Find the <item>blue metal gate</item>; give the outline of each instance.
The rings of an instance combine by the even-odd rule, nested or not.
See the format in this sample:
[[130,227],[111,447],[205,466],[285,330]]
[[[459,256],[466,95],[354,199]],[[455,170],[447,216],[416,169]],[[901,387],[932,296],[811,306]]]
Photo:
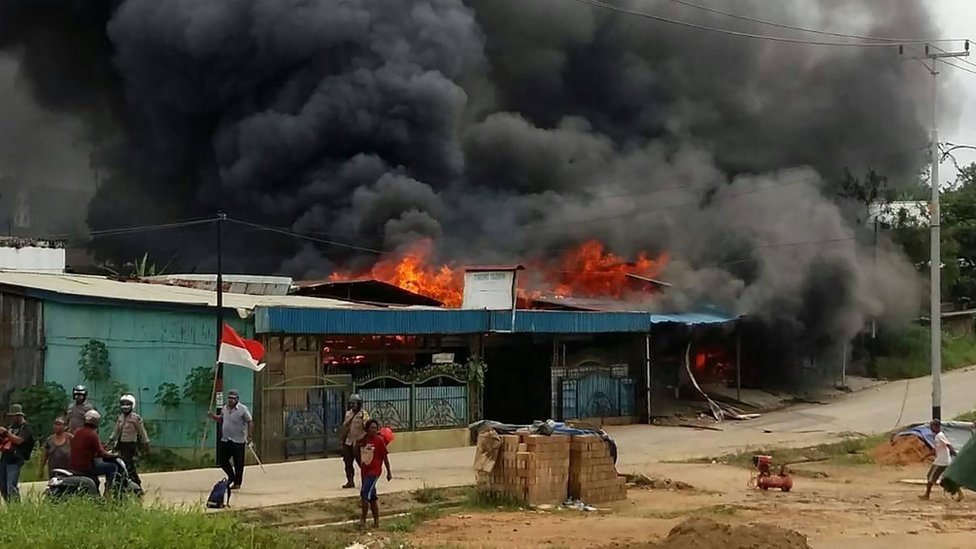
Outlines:
[[562,420],[572,419],[629,416],[634,414],[634,382],[631,378],[614,376],[607,371],[595,371],[575,379],[565,379],[560,382]]

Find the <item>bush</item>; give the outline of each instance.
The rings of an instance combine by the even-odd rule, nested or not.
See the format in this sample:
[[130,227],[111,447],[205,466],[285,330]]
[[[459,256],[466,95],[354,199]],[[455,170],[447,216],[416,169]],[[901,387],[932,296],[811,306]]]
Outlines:
[[25,415],[33,430],[36,441],[41,445],[53,431],[53,420],[64,415],[69,401],[67,393],[63,386],[53,382],[46,383],[25,387],[17,390],[11,402],[22,404]]
[[213,549],[296,549],[307,546],[304,540],[296,534],[272,528],[251,526],[243,523],[228,513],[205,513],[196,509],[159,506],[144,506],[139,503],[121,502],[105,502],[82,499],[76,499],[57,504],[36,500],[26,500],[20,504],[7,506],[4,512],[4,527],[0,529],[0,547],[83,547],[87,549],[117,549],[121,547],[135,547],[149,549],[195,549],[201,547]]
[[[877,377],[890,380],[920,377],[930,375],[930,334],[927,327],[919,326],[912,326],[902,332],[881,337],[879,355],[877,362]],[[960,337],[942,333],[942,361],[943,371],[948,371],[976,364],[976,340],[969,337]]]

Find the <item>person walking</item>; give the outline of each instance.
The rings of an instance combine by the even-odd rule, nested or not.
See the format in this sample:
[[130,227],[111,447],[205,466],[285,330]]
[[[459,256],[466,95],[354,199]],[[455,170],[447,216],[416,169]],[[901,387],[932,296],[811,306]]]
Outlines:
[[365,424],[369,419],[369,415],[363,408],[363,399],[357,394],[352,394],[349,398],[348,408],[338,434],[339,439],[342,444],[342,455],[347,483],[341,488],[350,489],[355,487],[354,478],[355,474],[354,463],[359,463],[359,456],[356,450],[356,443],[366,434]]
[[94,405],[87,400],[88,392],[87,388],[83,385],[76,385],[72,391],[72,395],[74,403],[66,409],[67,429],[69,433],[73,433],[79,429],[84,425],[86,413],[95,409]]
[[43,476],[45,472],[45,465],[47,465],[47,474],[48,478],[52,478],[54,469],[70,469],[71,463],[71,440],[74,436],[66,431],[66,423],[65,419],[59,417],[54,420],[53,427],[53,434],[48,437],[45,442],[42,449],[42,455],[39,467],[40,476]]
[[951,443],[941,427],[941,421],[935,419],[930,422],[930,427],[934,435],[934,441],[936,457],[928,473],[925,493],[919,498],[927,501],[930,497],[931,491],[934,485],[938,483],[942,475],[951,463],[952,455],[955,451]]
[[218,461],[222,470],[227,474],[228,480],[232,483],[229,489],[240,489],[243,481],[245,450],[251,439],[253,420],[248,408],[239,401],[239,393],[235,390],[230,390],[227,396],[227,403],[221,410],[221,415],[210,413],[209,417],[222,425],[222,436],[218,446]]
[[19,483],[19,476],[23,464],[29,460],[32,452],[35,441],[20,404],[12,404],[7,413],[9,427],[0,427],[0,495],[5,502],[15,502],[20,500]]
[[379,515],[377,490],[376,485],[385,465],[387,473],[386,477],[388,481],[392,481],[392,473],[388,456],[388,451],[386,441],[379,433],[379,424],[377,420],[371,418],[365,424],[366,434],[356,442],[357,453],[360,457],[361,481],[361,516],[360,527],[365,529],[368,511],[372,512],[374,528],[379,526]]
[[124,394],[120,399],[120,413],[116,421],[115,426],[109,440],[108,446],[117,452],[125,464],[131,480],[141,486],[141,480],[137,473],[136,462],[137,453],[141,450],[145,454],[149,454],[149,437],[145,427],[144,422],[140,415],[134,412],[135,398],[132,394]]

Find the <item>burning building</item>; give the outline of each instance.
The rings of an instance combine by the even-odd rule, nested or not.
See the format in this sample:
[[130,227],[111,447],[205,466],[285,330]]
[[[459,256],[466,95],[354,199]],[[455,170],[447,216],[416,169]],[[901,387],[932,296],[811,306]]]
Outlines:
[[[837,47],[744,38],[744,34],[795,36],[788,28],[826,26],[859,36],[928,37],[939,34],[923,3],[906,0],[822,4],[741,2],[739,20],[673,3],[640,7],[668,19],[741,33],[706,33],[562,0],[468,0],[157,2],[145,0],[0,0],[0,53],[9,55],[33,101],[47,111],[76,116],[100,183],[86,215],[95,232],[214,215],[217,210],[276,230],[227,223],[224,267],[230,271],[320,280],[335,272],[334,284],[374,278],[451,306],[459,305],[460,267],[466,264],[524,264],[524,305],[583,315],[546,316],[536,309],[519,318],[590,318],[622,300],[646,319],[656,311],[694,311],[705,302],[757,320],[770,372],[834,355],[866,324],[906,321],[916,315],[918,282],[914,269],[888,241],[868,238],[836,184],[846,168],[857,175],[871,168],[895,181],[917,177],[927,139],[916,106],[928,80],[892,48]],[[133,231],[95,239],[92,248],[98,259],[128,260],[133,251],[175,259],[174,270],[213,272],[217,257],[202,225],[166,233]],[[422,246],[435,268],[417,285],[418,266],[387,260]],[[630,266],[592,276],[588,258],[607,259],[607,249]],[[646,290],[631,291],[628,273],[645,279]],[[443,318],[467,319],[468,311],[443,311]],[[484,316],[497,329],[502,315]],[[391,324],[375,333],[398,334]]]

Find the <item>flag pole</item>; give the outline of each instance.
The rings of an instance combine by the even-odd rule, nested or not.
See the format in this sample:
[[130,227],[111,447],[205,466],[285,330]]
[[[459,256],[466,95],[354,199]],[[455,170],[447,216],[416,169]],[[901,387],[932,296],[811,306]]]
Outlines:
[[[218,211],[216,226],[217,267],[216,272],[216,337],[215,352],[216,364],[213,395],[211,404],[211,408],[216,407],[215,414],[220,415],[223,404],[223,364],[219,362],[219,355],[223,331],[224,321],[223,298],[222,241],[222,225],[227,216],[224,212]],[[215,456],[222,436],[222,424],[218,421],[216,427]]]

